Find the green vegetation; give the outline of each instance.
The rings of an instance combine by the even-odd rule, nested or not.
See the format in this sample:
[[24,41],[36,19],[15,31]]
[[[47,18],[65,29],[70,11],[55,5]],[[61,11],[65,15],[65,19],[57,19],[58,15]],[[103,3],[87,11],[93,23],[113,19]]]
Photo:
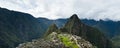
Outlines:
[[69,36],[65,35],[67,36],[59,35],[58,34],[58,38],[63,42],[66,47],[77,48],[79,48],[77,44],[76,45],[75,40],[73,40],[71,41]]
[[115,47],[116,48],[120,48],[120,36],[116,36],[112,38],[113,43]]
[[38,20],[31,15],[26,13],[16,12],[17,11],[12,11],[2,8],[0,8],[0,48],[15,48],[19,44],[23,42],[32,41],[30,40],[35,39],[41,37],[44,31],[43,27],[40,26],[42,26],[38,21]]

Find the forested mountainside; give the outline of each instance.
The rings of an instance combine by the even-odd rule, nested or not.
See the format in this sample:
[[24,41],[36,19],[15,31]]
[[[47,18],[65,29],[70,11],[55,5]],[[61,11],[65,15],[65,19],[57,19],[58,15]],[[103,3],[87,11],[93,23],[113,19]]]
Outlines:
[[9,10],[2,8],[0,8],[0,48],[16,48],[14,47],[18,46],[19,43],[22,43],[27,41],[31,41],[33,39],[39,38],[42,36],[42,32],[45,30],[43,30],[41,25],[36,18],[35,19],[32,15],[25,13],[23,13],[15,11]]
[[98,28],[98,29],[104,33],[109,37],[111,38],[115,36],[120,34],[119,30],[120,32],[120,21],[118,21],[106,20],[107,21],[101,20],[97,21],[90,19],[92,20],[84,19],[83,18],[82,22],[90,26]]

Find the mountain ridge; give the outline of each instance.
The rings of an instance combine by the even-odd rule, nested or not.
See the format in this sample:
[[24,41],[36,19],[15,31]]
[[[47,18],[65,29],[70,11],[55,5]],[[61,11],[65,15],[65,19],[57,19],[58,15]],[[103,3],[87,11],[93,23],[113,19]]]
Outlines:
[[[120,21],[119,21],[105,20],[106,21],[103,20],[97,21],[93,19],[81,19],[81,22],[89,26],[97,28],[104,33],[107,37],[111,38],[115,36],[115,35],[119,35],[120,33],[119,34],[120,26],[119,28]],[[60,22],[62,23],[56,24],[58,27],[62,27],[68,20],[68,18],[66,19],[59,19],[54,21],[57,21],[53,23]],[[53,21],[51,20],[52,23],[48,23],[48,24],[52,24],[54,20]],[[48,21],[50,20],[48,19],[47,19]],[[110,29],[113,28],[115,29]],[[44,20],[44,19],[43,18],[43,20]],[[63,20],[63,21],[62,22],[62,20]],[[100,24],[100,22],[101,22],[101,23]],[[61,24],[63,25],[60,25]],[[102,26],[104,27],[101,27]],[[114,32],[115,32],[115,33],[114,34]]]
[[20,12],[18,12],[2,8],[0,8],[0,48],[15,48],[18,44],[28,41],[32,41],[30,40],[35,39],[41,37],[43,33],[41,32],[43,32],[42,28],[37,19],[32,16],[32,15]]

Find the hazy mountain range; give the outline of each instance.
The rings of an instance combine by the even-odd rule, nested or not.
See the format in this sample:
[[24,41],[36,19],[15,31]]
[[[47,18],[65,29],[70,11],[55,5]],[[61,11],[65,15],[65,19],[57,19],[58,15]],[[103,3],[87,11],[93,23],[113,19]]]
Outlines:
[[[104,33],[110,38],[114,37],[115,36],[120,34],[120,21],[104,20],[100,20],[98,21],[91,19],[81,19],[81,23],[82,22],[87,25],[93,27],[97,28]],[[63,25],[69,20],[67,19],[63,19],[51,20],[44,18],[37,18],[41,24],[41,22],[45,22],[45,25],[47,25],[47,27],[54,23],[59,27],[65,26]]]

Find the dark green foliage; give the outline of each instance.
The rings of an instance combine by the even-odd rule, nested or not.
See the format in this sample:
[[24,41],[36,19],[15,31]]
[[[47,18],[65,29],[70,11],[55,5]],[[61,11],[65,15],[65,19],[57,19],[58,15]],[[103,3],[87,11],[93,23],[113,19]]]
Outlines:
[[32,16],[26,13],[17,12],[8,10],[3,8],[0,8],[0,48],[16,48],[14,47],[19,45],[18,44],[23,42],[30,41],[33,39],[40,38],[38,37],[42,36],[42,30],[43,32],[42,28],[39,23],[37,19],[36,19]]

